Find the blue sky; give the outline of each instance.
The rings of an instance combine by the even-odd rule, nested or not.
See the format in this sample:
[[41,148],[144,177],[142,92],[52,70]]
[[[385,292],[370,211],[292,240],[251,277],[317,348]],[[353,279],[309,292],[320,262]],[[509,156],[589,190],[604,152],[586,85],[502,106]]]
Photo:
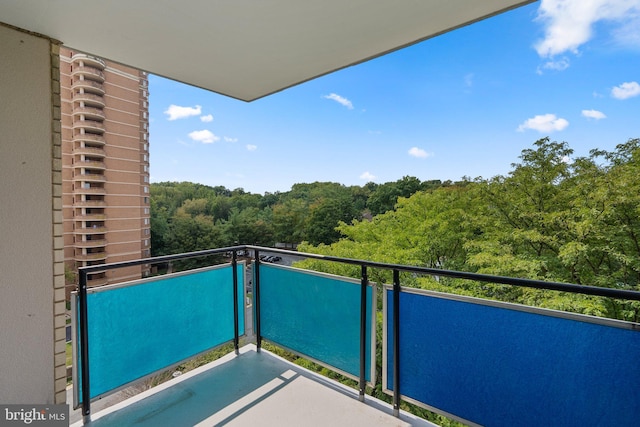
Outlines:
[[383,183],[411,175],[422,179],[458,180],[463,176],[488,178],[507,174],[522,151],[544,136],[567,142],[579,157],[596,148],[610,150],[631,138],[640,138],[640,0],[544,0],[459,29],[394,53],[331,74],[250,103],[246,103],[155,76],[149,76],[151,181],[189,181],[258,193],[288,191],[295,182],[333,181],[348,185],[364,185],[369,181]]

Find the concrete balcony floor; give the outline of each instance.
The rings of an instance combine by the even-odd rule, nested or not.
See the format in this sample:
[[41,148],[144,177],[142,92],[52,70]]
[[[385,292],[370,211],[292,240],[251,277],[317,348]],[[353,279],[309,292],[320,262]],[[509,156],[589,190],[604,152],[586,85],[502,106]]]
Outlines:
[[[357,391],[291,363],[265,350],[258,353],[254,345],[250,344],[241,348],[238,356],[232,353],[216,361],[184,374],[163,384],[94,414],[88,426],[154,426],[216,426],[220,425],[241,426],[349,426],[434,426],[436,425],[401,411],[400,418],[393,417],[391,405],[366,396],[365,403],[359,402]],[[73,426],[81,426],[83,422],[79,421]]]

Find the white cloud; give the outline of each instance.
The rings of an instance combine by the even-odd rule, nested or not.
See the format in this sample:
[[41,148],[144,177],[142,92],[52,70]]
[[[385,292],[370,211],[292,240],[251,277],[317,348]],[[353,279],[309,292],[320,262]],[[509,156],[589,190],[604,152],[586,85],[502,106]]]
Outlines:
[[229,142],[234,143],[238,141],[238,138],[233,138],[225,136],[224,139],[225,142]]
[[349,109],[354,109],[353,105],[351,101],[341,96],[334,93],[329,94],[331,95],[326,95],[322,97],[324,98],[333,100],[346,107]]
[[426,158],[432,156],[432,153],[427,152],[423,149],[416,147],[412,147],[412,148],[408,150],[408,154],[414,157],[419,158]]
[[538,67],[537,73],[542,75],[542,70],[546,70],[563,71],[568,68],[569,68],[570,64],[570,60],[566,56],[558,60],[552,60],[548,61],[541,66]]
[[366,171],[359,176],[359,177],[361,180],[365,180],[368,182],[370,182],[376,179],[376,176],[375,176],[368,171]]
[[593,110],[582,110],[582,116],[593,119],[598,120],[606,118],[605,114],[599,111],[595,110],[591,109]]
[[640,0],[542,0],[538,12],[537,20],[543,23],[544,27],[545,37],[536,44],[535,48],[541,57],[550,57],[567,52],[578,53],[578,48],[593,37],[593,25],[600,21],[606,21],[618,27],[611,32],[613,36],[620,43],[627,44],[631,41],[639,39],[640,27],[637,23],[640,15]]
[[248,144],[247,143],[246,148],[249,151],[256,151],[258,147],[256,145]]
[[635,48],[640,47],[640,12],[636,10],[636,14],[630,13],[627,16],[627,21],[621,24],[621,26],[612,32],[619,46]]
[[203,122],[211,122],[213,121],[213,117],[210,113],[209,115],[204,115],[200,117],[200,120]]
[[640,95],[640,84],[634,81],[632,82],[626,82],[612,89],[611,94],[614,98],[622,100]]
[[188,134],[188,135],[192,140],[207,144],[216,142],[220,140],[220,138],[208,130],[202,130],[198,131],[194,131]]
[[543,115],[538,115],[532,118],[528,119],[517,128],[517,131],[522,132],[527,129],[537,130],[539,132],[546,133],[556,131],[560,131],[566,128],[569,124],[568,120],[561,118],[557,118],[555,114],[545,114]]
[[169,108],[163,112],[168,115],[167,119],[171,121],[174,120],[185,118],[192,116],[197,116],[201,114],[201,106],[197,105],[194,107],[186,107],[178,106],[173,104],[168,107]]

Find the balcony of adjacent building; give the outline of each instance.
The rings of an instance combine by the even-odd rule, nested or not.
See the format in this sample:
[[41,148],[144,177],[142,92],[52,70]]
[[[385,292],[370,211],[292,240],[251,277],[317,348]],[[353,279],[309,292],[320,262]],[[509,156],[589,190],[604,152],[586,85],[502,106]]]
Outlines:
[[74,66],[71,73],[72,77],[82,76],[86,80],[90,80],[102,83],[105,81],[105,76],[103,71],[93,66],[85,64],[80,66]]
[[77,262],[90,261],[106,260],[107,254],[103,247],[94,248],[93,246],[88,248],[83,248],[78,250],[74,257]]
[[98,159],[101,161],[106,157],[104,150],[100,145],[100,147],[84,146],[79,146],[74,148],[73,154],[79,156],[83,155]]
[[89,106],[80,106],[76,105],[73,110],[74,120],[91,120],[100,122],[105,120],[105,115],[103,109]]
[[[105,132],[93,133],[86,132],[82,126],[78,125],[79,126],[74,126],[74,134],[73,139],[74,143],[79,144],[83,144],[90,147],[97,148],[104,146],[106,142],[103,133]],[[73,149],[77,149],[82,147],[82,145],[76,147]]]
[[103,208],[107,206],[106,202],[103,195],[83,195],[80,199],[75,201],[73,204],[74,208]]
[[99,108],[105,108],[105,103],[104,99],[102,95],[92,93],[84,92],[74,92],[73,97],[73,102],[82,102],[85,106]]
[[78,233],[83,234],[101,234],[106,233],[107,229],[104,224],[104,222],[98,221],[95,222],[91,221],[80,221],[78,225],[75,227],[74,231],[77,235]]
[[[469,425],[534,426],[635,425],[640,417],[637,387],[640,382],[640,324],[504,302],[413,288],[417,276],[429,276],[441,284],[447,280],[468,281],[468,286],[504,285],[538,289],[575,296],[577,300],[590,296],[618,301],[640,301],[640,292],[502,277],[349,259],[252,246],[240,246],[80,269],[78,293],[72,297],[74,350],[73,402],[82,411],[73,413],[71,419],[97,426],[320,425],[349,426],[434,425],[404,411],[411,404],[416,412],[426,409]],[[89,290],[86,277],[98,271],[150,264],[176,266],[193,259],[218,260],[218,264]],[[340,264],[350,278],[278,264],[274,255],[286,260],[306,258]],[[168,381],[102,411],[91,411],[123,387],[157,381],[160,373]],[[224,357],[187,372],[185,361],[215,348]],[[288,355],[296,365],[275,354]],[[331,379],[314,373],[326,371]],[[373,283],[369,277],[377,277],[382,283]]]
[[85,169],[89,168],[92,170],[105,170],[106,168],[105,162],[103,161],[103,157],[98,156],[93,158],[93,155],[76,155],[74,161],[74,167],[79,168],[85,168]]
[[101,96],[104,96],[105,92],[103,84],[99,82],[82,78],[74,78],[71,87],[74,92],[82,92],[89,93]]
[[80,173],[76,173],[73,177],[74,182],[75,181],[98,182],[105,182],[106,178],[101,170],[85,171]]
[[80,64],[103,70],[105,69],[106,65],[105,61],[100,58],[90,55],[82,53],[77,53],[72,56],[71,60],[75,64]]
[[86,235],[82,233],[76,235],[76,240],[74,243],[74,247],[79,248],[92,248],[103,247],[107,245],[107,241],[103,235],[95,234],[97,235],[90,234]]
[[87,278],[87,286],[90,287],[97,287],[106,285],[109,283],[109,279],[106,277],[105,273],[98,273]]
[[106,215],[103,208],[78,208],[74,215],[74,221],[91,222],[101,222],[106,220]]
[[103,183],[89,182],[79,182],[74,188],[73,193],[77,195],[106,195],[106,190]]
[[73,125],[74,132],[81,130],[85,130],[85,133],[98,134],[103,134],[105,131],[105,126],[103,122],[98,120],[81,119],[79,120],[74,120]]

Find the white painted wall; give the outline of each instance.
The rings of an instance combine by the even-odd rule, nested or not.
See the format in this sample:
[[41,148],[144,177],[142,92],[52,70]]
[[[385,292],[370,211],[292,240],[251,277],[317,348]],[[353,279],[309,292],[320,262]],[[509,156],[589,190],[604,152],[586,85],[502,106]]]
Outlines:
[[53,284],[52,127],[50,45],[49,40],[0,26],[0,403],[54,403],[54,345]]

